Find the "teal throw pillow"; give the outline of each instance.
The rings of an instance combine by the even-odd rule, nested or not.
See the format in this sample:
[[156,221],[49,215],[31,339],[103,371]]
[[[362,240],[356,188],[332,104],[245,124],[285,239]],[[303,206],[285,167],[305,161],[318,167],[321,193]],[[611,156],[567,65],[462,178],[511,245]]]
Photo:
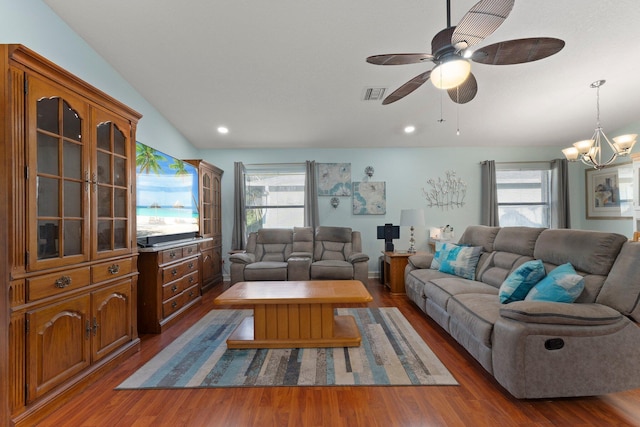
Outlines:
[[524,263],[514,270],[501,285],[499,291],[499,299],[502,304],[507,304],[511,302],[524,300],[529,292],[538,282],[544,278],[546,274],[542,260],[533,260]]
[[447,247],[447,245],[452,245],[452,243],[450,243],[436,242],[435,247],[435,252],[429,269],[433,269],[438,270],[440,266],[443,255]]
[[584,288],[584,281],[583,277],[577,274],[570,263],[566,263],[557,267],[553,270],[543,279],[535,285],[527,295],[525,300],[530,301],[546,301],[570,303],[574,302],[580,295]]
[[439,271],[472,280],[475,280],[475,272],[482,250],[482,246],[462,246],[454,244],[445,244],[445,247],[441,250]]

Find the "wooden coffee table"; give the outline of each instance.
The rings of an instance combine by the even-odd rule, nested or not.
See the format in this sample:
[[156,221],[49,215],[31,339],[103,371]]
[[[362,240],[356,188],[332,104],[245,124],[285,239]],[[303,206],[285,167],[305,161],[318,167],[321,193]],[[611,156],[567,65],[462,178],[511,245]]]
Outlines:
[[254,316],[246,317],[227,340],[227,348],[288,348],[311,347],[355,347],[361,344],[361,334],[352,315],[334,315],[334,304],[361,303],[372,301],[372,297],[362,283],[356,280],[329,280],[327,281],[284,281],[238,282],[215,299],[214,305],[253,305]]

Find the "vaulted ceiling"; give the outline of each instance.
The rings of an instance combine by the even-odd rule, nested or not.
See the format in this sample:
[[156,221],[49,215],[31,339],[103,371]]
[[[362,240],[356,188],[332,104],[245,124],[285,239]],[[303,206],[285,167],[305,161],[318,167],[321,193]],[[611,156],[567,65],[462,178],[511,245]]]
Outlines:
[[[608,81],[600,90],[601,121],[606,133],[640,121],[640,47],[640,7],[636,0],[518,0],[506,21],[477,47],[505,40],[534,37],[554,37],[566,41],[565,49],[553,56],[536,62],[508,66],[472,65],[480,90],[469,104],[457,105],[428,82],[415,92],[393,104],[361,100],[366,88],[386,88],[386,94],[433,66],[429,63],[382,67],[366,63],[365,58],[373,54],[429,52],[432,37],[446,26],[446,0],[278,0],[274,1],[224,0],[106,0],[43,0],[85,40],[186,137],[198,148],[379,147],[482,146],[523,146],[566,145],[590,137],[596,122],[596,91],[588,86],[600,78]],[[451,21],[454,26],[477,1],[451,0]],[[406,125],[415,125],[416,131],[408,136],[402,131]],[[219,125],[230,128],[225,136],[216,131]]]

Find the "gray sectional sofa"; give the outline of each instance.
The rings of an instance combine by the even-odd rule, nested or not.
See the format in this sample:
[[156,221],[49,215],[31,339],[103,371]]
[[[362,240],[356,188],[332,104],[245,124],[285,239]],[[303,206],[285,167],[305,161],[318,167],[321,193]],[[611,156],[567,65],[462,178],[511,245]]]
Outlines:
[[319,226],[314,231],[311,227],[277,228],[264,228],[249,234],[245,252],[230,255],[230,278],[231,284],[242,281],[313,280],[359,280],[366,284],[368,273],[368,256],[362,252],[361,233],[346,227]]
[[[461,236],[459,244],[482,247],[473,280],[463,278],[431,268],[433,255],[415,255],[410,257],[405,273],[405,285],[408,297],[452,336],[459,343],[505,388],[517,398],[544,398],[597,395],[640,387],[640,327],[637,323],[640,319],[640,243],[627,241],[626,237],[618,234],[580,230],[471,226]],[[573,303],[521,300],[502,304],[499,298],[499,289],[507,277],[522,264],[532,260],[541,260],[547,273],[564,263],[570,263],[584,280],[584,289]]]

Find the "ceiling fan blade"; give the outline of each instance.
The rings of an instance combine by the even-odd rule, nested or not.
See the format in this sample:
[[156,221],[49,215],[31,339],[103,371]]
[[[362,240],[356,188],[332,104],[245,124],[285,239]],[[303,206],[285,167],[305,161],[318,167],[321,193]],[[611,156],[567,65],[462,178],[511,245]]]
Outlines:
[[383,100],[382,104],[385,105],[395,102],[403,98],[417,89],[430,78],[431,70],[429,70],[415,77],[397,89]]
[[[509,15],[513,7],[515,0],[481,0],[468,11],[459,23],[453,33],[451,40],[451,44],[461,49],[478,44],[497,29]],[[457,45],[465,41],[466,45]]]
[[478,88],[477,85],[477,81],[474,75],[470,73],[467,79],[460,85],[455,88],[449,89],[447,91],[450,98],[453,102],[460,104],[464,104],[472,100],[476,96]]
[[528,38],[505,41],[483,47],[472,54],[471,59],[475,62],[492,65],[509,65],[530,62],[546,58],[559,52],[565,45],[565,41],[554,38]]
[[428,60],[432,60],[433,55],[425,53],[406,53],[404,54],[392,54],[376,55],[368,57],[366,60],[369,63],[377,65],[400,65],[418,63]]

